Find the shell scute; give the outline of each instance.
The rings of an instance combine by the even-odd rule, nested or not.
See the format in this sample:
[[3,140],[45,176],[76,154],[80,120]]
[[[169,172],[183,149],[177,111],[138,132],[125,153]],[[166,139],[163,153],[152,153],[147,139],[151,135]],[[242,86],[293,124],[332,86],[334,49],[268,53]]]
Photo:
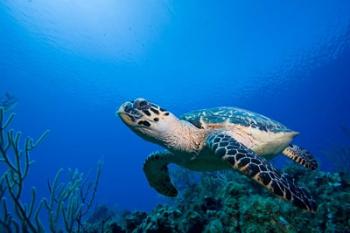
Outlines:
[[199,128],[204,128],[203,124],[214,124],[218,125],[222,124],[223,128],[227,124],[236,124],[249,127],[256,128],[262,131],[279,132],[288,132],[292,131],[282,124],[265,116],[258,113],[253,112],[239,108],[233,107],[217,107],[219,108],[204,109],[191,112],[185,114],[180,118],[187,121]]

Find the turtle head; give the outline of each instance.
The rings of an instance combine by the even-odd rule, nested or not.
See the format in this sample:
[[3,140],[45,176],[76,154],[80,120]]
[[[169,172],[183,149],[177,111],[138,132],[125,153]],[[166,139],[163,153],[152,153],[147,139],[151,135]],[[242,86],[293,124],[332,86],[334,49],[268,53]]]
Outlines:
[[168,135],[171,130],[171,126],[175,124],[179,121],[174,115],[161,107],[142,98],[137,98],[137,99],[123,103],[118,110],[117,113],[124,123],[137,134],[143,138],[150,141],[157,143],[162,142],[162,139]]

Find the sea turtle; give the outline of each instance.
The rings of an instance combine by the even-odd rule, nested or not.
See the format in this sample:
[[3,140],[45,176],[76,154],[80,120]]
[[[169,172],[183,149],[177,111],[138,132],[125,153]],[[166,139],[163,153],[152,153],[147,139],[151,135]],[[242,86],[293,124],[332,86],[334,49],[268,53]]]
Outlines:
[[315,202],[303,188],[297,186],[292,179],[285,174],[281,174],[266,160],[281,153],[307,168],[312,169],[317,169],[317,162],[308,151],[290,143],[298,133],[289,129],[280,123],[260,114],[239,108],[231,107],[221,107],[194,111],[186,114],[179,118],[170,112],[142,98],[138,98],[133,101],[127,101],[120,106],[117,113],[125,124],[134,132],[146,140],[158,144],[166,149],[165,151],[155,152],[149,155],[144,164],[144,171],[150,185],[160,193],[164,195],[173,197],[177,195],[177,191],[170,179],[167,166],[170,162],[194,171],[213,171],[227,169],[237,170],[252,179],[278,196],[290,201],[297,206],[313,212],[316,208]]

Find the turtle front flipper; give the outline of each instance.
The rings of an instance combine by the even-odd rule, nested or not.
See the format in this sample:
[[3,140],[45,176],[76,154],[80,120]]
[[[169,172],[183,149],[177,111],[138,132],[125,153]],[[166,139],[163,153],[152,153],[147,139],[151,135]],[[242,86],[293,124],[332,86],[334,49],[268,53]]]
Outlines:
[[280,175],[278,171],[267,161],[263,158],[255,154],[255,152],[245,146],[223,131],[224,132],[215,132],[209,135],[207,139],[207,147],[217,156],[221,158],[229,164],[233,169],[238,170],[247,176],[251,178],[278,196],[290,201],[295,205],[301,208],[311,211],[315,211],[316,207],[315,202],[304,189],[296,186],[292,180]]
[[309,169],[314,170],[318,167],[318,163],[317,162],[311,154],[311,153],[304,149],[296,145],[290,145],[285,149],[284,149],[282,153],[289,158],[293,160],[297,163]]
[[167,166],[170,160],[171,156],[174,156],[169,152],[156,152],[149,155],[145,161],[143,169],[150,185],[152,187],[157,191],[162,194],[168,196],[173,197],[177,196],[177,190],[171,182]]

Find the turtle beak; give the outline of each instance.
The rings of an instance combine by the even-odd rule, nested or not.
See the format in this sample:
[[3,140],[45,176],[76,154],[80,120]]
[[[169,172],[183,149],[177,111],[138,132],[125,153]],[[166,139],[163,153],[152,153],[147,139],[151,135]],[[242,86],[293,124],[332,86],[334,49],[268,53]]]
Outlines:
[[134,101],[128,101],[122,104],[117,111],[117,115],[119,115],[122,120],[126,123],[130,125],[135,124],[135,122],[143,117],[144,117],[144,113],[141,111],[149,107],[144,103],[148,103],[146,101],[137,99]]
[[119,108],[116,113],[126,124],[130,125],[134,123],[135,121],[135,119],[131,114],[133,108],[133,104],[132,103],[128,101],[128,102],[123,103]]
[[119,108],[117,111],[117,114],[120,115],[125,113],[129,113],[133,107],[133,104],[131,102],[127,101],[128,102],[123,103]]
[[122,104],[119,108],[116,113],[126,124],[131,125],[137,125],[136,122],[137,121],[142,118],[147,116],[148,118],[152,113],[148,110],[150,110],[154,113],[160,114],[159,113],[159,107],[153,104],[142,98],[138,98],[132,101],[128,101]]

